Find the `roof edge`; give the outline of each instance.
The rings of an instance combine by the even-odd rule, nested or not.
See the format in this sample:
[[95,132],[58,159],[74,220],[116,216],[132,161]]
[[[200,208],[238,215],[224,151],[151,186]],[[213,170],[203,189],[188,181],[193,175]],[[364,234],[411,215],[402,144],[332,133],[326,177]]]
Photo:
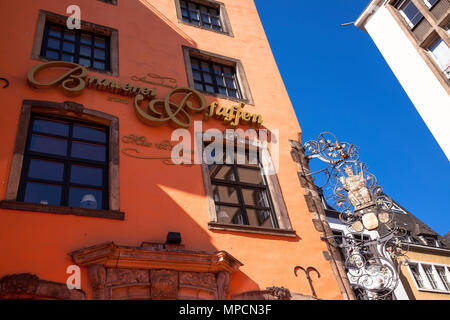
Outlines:
[[354,24],[355,26],[364,31],[367,32],[365,25],[367,21],[378,9],[382,4],[386,2],[386,0],[372,0],[367,6],[365,9],[357,19]]

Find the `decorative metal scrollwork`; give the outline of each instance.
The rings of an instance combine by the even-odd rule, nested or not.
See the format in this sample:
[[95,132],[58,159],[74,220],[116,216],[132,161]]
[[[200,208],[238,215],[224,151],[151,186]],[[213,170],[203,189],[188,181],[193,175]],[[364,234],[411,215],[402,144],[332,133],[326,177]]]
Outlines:
[[[339,246],[345,255],[345,263],[350,281],[354,287],[360,289],[366,299],[385,299],[398,287],[400,266],[408,259],[406,255],[409,246],[400,240],[406,235],[406,231],[397,226],[392,209],[393,205],[392,199],[384,193],[375,176],[368,171],[367,165],[360,161],[357,147],[347,142],[340,142],[332,133],[326,132],[320,134],[317,140],[309,141],[304,144],[305,154],[308,159],[318,159],[327,164],[325,168],[308,174],[315,177],[320,174],[325,174],[325,182],[320,189],[327,185],[331,192],[330,198],[334,201],[334,206],[339,212],[339,218],[342,223],[347,226],[349,233],[356,235],[355,238],[337,235],[328,237],[339,238]],[[366,231],[378,231],[378,238],[374,240],[367,239],[362,235]]]

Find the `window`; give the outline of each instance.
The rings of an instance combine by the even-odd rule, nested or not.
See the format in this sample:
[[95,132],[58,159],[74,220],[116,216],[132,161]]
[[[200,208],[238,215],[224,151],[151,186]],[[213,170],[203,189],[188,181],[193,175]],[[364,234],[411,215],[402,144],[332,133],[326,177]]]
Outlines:
[[445,290],[450,291],[450,284],[448,278],[448,274],[447,276],[446,271],[444,267],[440,267],[436,266],[436,270],[442,283],[444,286]]
[[214,164],[208,165],[209,174],[211,181],[215,206],[219,223],[249,225],[268,228],[278,228],[278,224],[273,213],[272,202],[265,178],[263,174],[260,162],[253,165],[248,164]]
[[433,270],[431,265],[422,265],[423,268],[433,290],[434,289],[438,289],[437,282],[434,276]]
[[420,22],[423,17],[423,16],[418,9],[411,0],[408,0],[404,1],[400,1],[398,5],[396,6],[400,12],[403,17],[404,18],[411,28],[413,28]]
[[430,44],[427,48],[429,52],[439,66],[446,76],[448,78],[450,78],[450,49],[447,45],[442,39],[438,37],[437,39]]
[[209,93],[214,93],[240,99],[242,98],[239,88],[239,85],[237,80],[236,71],[234,67],[193,58],[191,58],[191,63],[195,89]]
[[32,51],[32,58],[38,60],[58,60],[76,63],[87,66],[97,72],[106,73],[115,76],[119,76],[118,53],[118,30],[84,21],[81,21],[81,29],[77,29],[69,30],[66,26],[67,17],[46,11],[40,9],[39,13]]
[[417,284],[418,288],[424,288],[424,285],[422,277],[418,269],[418,266],[416,265],[410,264],[409,267],[414,278]]
[[18,201],[47,205],[77,207],[88,209],[108,209],[108,132],[107,128],[96,125],[56,117],[42,116],[38,114],[32,114],[24,158],[21,181],[19,188]]
[[68,101],[61,103],[36,100],[23,100],[17,133],[5,197],[0,203],[0,208],[14,210],[63,214],[123,220],[125,214],[120,211],[119,163],[119,121],[117,117],[98,111],[85,108],[80,104]]
[[449,274],[449,266],[441,265],[435,265],[431,263],[411,262],[409,264],[409,268],[416,282],[418,289],[422,291],[437,291],[441,292],[450,293]]
[[[218,141],[211,142],[211,136],[198,134],[196,140],[203,139],[203,154],[209,161],[202,161],[202,174],[205,186],[210,216],[209,229],[268,234],[295,237],[295,232],[291,227],[287,212],[275,173],[267,174],[265,169],[274,165],[267,152],[261,152],[267,155],[261,160],[258,150],[259,146],[258,142],[229,136],[225,136],[223,145]],[[265,168],[262,163],[269,164]]]
[[230,36],[233,36],[229,19],[226,10],[225,5],[221,2],[213,0],[175,0],[176,11],[179,22],[207,30]]
[[41,56],[53,60],[59,60],[77,63],[92,68],[100,70],[110,70],[109,54],[110,46],[108,37],[87,32],[78,29],[70,30],[64,26],[49,22],[46,22],[41,50]]
[[195,25],[204,27],[210,29],[221,31],[223,30],[219,12],[220,9],[218,8],[207,6],[200,4],[187,0],[180,0],[180,4],[182,19],[184,21]]
[[423,0],[428,7],[431,8],[439,1],[437,0]]

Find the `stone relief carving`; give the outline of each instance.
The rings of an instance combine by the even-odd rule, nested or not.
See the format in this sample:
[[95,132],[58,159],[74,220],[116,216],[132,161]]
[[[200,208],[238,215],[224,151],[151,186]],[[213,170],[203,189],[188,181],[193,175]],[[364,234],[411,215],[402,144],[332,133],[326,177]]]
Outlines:
[[230,274],[231,273],[222,271],[217,274],[217,299],[220,300],[226,300],[229,293],[230,287]]
[[363,172],[361,169],[355,176],[352,166],[345,166],[344,170],[348,177],[341,176],[340,180],[344,188],[348,193],[348,197],[356,211],[363,207],[372,203],[371,196],[366,184],[366,180],[363,174]]
[[150,270],[151,288],[151,294],[152,298],[160,298],[173,299],[177,298],[178,294],[178,272],[169,270]]

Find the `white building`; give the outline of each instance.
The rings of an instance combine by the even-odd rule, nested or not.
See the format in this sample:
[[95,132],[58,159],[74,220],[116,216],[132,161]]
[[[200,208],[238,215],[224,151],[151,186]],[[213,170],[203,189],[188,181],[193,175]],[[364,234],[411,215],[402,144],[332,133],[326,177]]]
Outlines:
[[372,0],[355,23],[357,27],[368,33],[378,48],[431,132],[450,161],[450,29],[450,0]]

